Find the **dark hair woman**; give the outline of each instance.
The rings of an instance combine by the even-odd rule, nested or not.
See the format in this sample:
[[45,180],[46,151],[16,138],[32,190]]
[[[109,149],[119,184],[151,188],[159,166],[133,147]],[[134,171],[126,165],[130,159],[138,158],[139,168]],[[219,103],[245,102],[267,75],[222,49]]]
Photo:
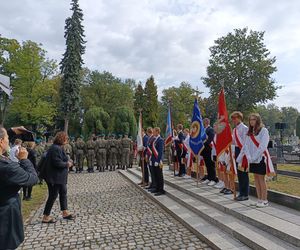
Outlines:
[[0,127],[0,249],[15,249],[21,244],[24,239],[23,222],[21,211],[21,201],[18,192],[22,186],[32,186],[38,182],[37,174],[31,162],[27,159],[28,153],[25,148],[21,147],[17,155],[19,162],[14,162],[4,156],[4,154],[8,151],[9,145],[9,141],[6,129]]
[[74,219],[74,216],[68,212],[67,203],[67,186],[68,170],[73,164],[68,158],[63,149],[63,147],[68,141],[68,135],[64,132],[58,132],[56,135],[52,145],[47,152],[44,168],[42,176],[45,180],[47,184],[48,188],[48,198],[44,210],[42,222],[45,223],[55,223],[54,219],[50,217],[51,210],[56,199],[59,193],[60,208],[61,208],[63,218],[71,220]]

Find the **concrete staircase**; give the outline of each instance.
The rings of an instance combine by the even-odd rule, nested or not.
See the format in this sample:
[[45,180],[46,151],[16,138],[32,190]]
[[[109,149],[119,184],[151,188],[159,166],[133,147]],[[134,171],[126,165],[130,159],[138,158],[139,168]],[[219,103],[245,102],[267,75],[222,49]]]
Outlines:
[[[157,197],[153,195],[137,185],[146,195],[153,199],[172,215],[179,220],[205,242],[215,249],[300,249],[300,212],[279,205],[273,204],[266,208],[257,208],[250,205],[255,199],[251,201],[239,202],[235,202],[232,196],[224,196],[216,189],[200,183],[198,188],[194,179],[186,179],[173,176],[173,172],[165,170],[164,174],[166,195]],[[134,184],[138,183],[141,179],[141,171],[134,168],[127,171],[120,171],[121,174]]]

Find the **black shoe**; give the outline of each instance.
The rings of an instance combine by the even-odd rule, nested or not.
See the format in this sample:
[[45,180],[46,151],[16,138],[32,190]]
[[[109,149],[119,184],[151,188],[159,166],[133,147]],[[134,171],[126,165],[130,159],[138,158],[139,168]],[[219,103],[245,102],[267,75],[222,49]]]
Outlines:
[[31,195],[30,197],[26,197],[25,200],[28,201],[32,200],[32,199]]
[[156,189],[155,189],[148,190],[152,193],[156,193],[160,192]]
[[206,176],[204,177],[200,180],[201,182],[207,180],[209,178]]
[[230,189],[226,189],[223,194],[225,195],[229,195],[234,193],[230,190]]
[[160,196],[165,194],[165,191],[162,191],[155,193],[154,196]]
[[223,193],[228,189],[224,188],[219,192],[221,193]]
[[247,196],[238,196],[236,199],[236,201],[244,201],[249,200],[249,197]]

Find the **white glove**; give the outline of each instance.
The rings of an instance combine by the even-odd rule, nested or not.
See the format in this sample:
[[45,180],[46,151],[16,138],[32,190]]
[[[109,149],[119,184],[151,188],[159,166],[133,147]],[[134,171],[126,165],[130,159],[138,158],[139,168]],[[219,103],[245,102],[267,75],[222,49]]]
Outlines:
[[153,165],[158,166],[158,162],[154,162],[156,163]]

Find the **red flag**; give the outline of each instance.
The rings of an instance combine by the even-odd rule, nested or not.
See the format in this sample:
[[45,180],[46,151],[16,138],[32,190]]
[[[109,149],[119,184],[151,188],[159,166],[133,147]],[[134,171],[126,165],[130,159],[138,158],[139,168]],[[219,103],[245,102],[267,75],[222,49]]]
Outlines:
[[228,117],[224,92],[224,91],[223,87],[219,95],[218,112],[218,119],[215,125],[216,139],[216,152],[217,158],[227,149],[231,146],[232,141],[232,137],[231,130]]

